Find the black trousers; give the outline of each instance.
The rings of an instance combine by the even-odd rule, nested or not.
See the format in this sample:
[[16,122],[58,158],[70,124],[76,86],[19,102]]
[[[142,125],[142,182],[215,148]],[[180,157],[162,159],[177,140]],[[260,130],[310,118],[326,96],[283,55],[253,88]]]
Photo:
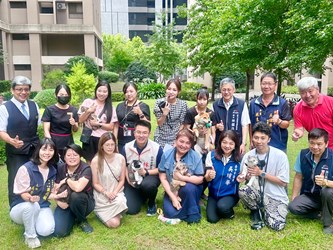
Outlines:
[[6,152],[6,163],[8,174],[8,194],[9,204],[11,204],[13,200],[14,196],[13,191],[14,180],[16,176],[18,169],[27,162],[29,161],[32,155],[32,152],[26,155],[22,154],[11,154]]
[[321,192],[322,208],[322,219],[323,225],[324,227],[328,227],[333,224],[332,215],[333,217],[333,188],[331,188],[325,187],[327,188],[323,188]]
[[210,196],[208,198],[207,206],[206,211],[207,221],[211,223],[216,223],[222,218],[231,218],[234,214],[234,212],[233,207],[238,203],[239,199],[238,195],[230,195],[228,196],[222,197],[218,199],[216,199]]
[[86,221],[86,217],[94,210],[95,204],[94,199],[84,192],[72,192],[69,201],[69,206],[67,209],[63,209],[57,206],[54,212],[55,226],[54,236],[58,237],[64,237],[70,234],[75,223],[81,224],[79,223]]
[[158,175],[151,175],[144,177],[144,178],[140,186],[141,187],[136,188],[132,187],[127,181],[125,181],[125,185],[124,192],[127,200],[127,204],[128,208],[127,214],[131,214],[131,215],[139,213],[144,203],[148,200],[148,206],[151,207],[155,205],[155,201],[160,183],[160,180]]

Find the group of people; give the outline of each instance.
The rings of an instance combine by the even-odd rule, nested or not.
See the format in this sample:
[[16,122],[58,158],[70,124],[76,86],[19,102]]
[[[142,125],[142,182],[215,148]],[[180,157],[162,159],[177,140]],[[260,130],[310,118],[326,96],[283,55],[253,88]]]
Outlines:
[[[276,76],[269,72],[261,76],[262,95],[252,100],[249,106],[242,100],[234,96],[235,82],[230,78],[223,79],[220,84],[221,98],[213,102],[212,109],[208,108],[209,94],[206,88],[198,89],[196,105],[189,109],[185,101],[177,98],[182,86],[179,80],[169,80],[166,85],[166,97],[157,100],[153,110],[157,120],[157,128],[154,134],[154,140],[149,139],[151,134],[150,111],[149,106],[138,99],[136,84],[126,83],[123,88],[125,100],[113,108],[110,85],[106,82],[100,82],[96,85],[94,98],[84,100],[79,109],[70,105],[71,91],[65,83],[55,89],[57,103],[46,108],[41,118],[38,105],[29,99],[31,80],[20,75],[13,79],[11,89],[13,98],[0,107],[0,138],[6,142],[6,162],[8,173],[8,192],[11,220],[25,227],[25,243],[32,249],[40,246],[39,236],[53,235],[63,237],[69,234],[76,223],[84,232],[91,233],[93,229],[86,218],[93,211],[107,227],[115,228],[120,225],[123,214],[138,214],[147,201],[147,216],[154,216],[157,212],[156,196],[161,183],[165,192],[163,198],[163,213],[157,218],[169,224],[176,224],[182,221],[197,223],[201,220],[200,198],[205,197],[205,190],[208,186],[206,215],[209,222],[215,223],[222,219],[231,219],[235,217],[234,208],[240,200],[250,211],[252,229],[259,230],[265,225],[275,230],[282,230],[285,226],[288,211],[311,218],[323,218],[324,233],[333,234],[333,223],[332,219],[333,201],[331,194],[333,189],[332,146],[333,139],[329,136],[333,131],[333,98],[321,95],[316,78],[306,77],[297,82],[302,100],[294,108],[295,128],[292,137],[295,142],[304,135],[304,130],[308,131],[309,148],[301,151],[295,163],[295,176],[290,204],[288,199],[289,167],[287,155],[288,128],[291,120],[291,112],[287,101],[276,95],[277,81]],[[83,124],[81,140],[82,148],[74,143],[73,135],[79,128],[79,123]],[[44,139],[39,139],[36,128],[43,121]],[[198,123],[202,114],[208,114],[208,119],[203,126]],[[50,208],[50,200],[55,200],[57,206],[53,214]],[[246,152],[249,133],[250,151]],[[205,144],[208,135],[209,146]]]

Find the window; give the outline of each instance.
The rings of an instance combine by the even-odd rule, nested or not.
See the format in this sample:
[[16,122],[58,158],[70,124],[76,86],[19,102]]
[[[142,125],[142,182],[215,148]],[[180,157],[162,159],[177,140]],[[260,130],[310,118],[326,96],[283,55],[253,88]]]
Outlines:
[[40,9],[40,13],[43,14],[50,14],[54,13],[53,7],[53,3],[51,2],[40,2],[39,5]]
[[14,2],[10,2],[10,8],[21,9],[27,8],[26,3],[27,2],[18,2],[12,1]]
[[71,19],[83,19],[83,12],[82,3],[68,3],[68,7],[69,17]]
[[29,34],[12,34],[13,41],[14,40],[29,40]]
[[20,71],[26,71],[31,70],[31,65],[29,64],[16,64],[15,66],[14,64],[14,69]]

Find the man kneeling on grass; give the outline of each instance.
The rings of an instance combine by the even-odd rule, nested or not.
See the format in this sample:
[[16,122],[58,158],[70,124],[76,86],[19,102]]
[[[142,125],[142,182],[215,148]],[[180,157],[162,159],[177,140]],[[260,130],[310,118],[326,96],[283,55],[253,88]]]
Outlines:
[[244,186],[239,189],[239,196],[244,205],[251,210],[252,229],[257,230],[261,229],[265,224],[269,227],[275,230],[282,230],[285,226],[286,222],[288,199],[286,188],[289,181],[289,165],[287,155],[282,151],[268,145],[270,139],[271,131],[270,126],[263,122],[257,122],[252,129],[252,141],[255,148],[244,155],[241,165],[243,169],[248,156],[255,156],[258,160],[257,166],[252,167],[248,167],[247,175],[240,174],[237,178],[237,181],[242,182],[246,179],[255,178],[257,179],[252,183],[258,183],[258,185],[249,185]]
[[297,215],[301,215],[307,218],[314,219],[319,219],[321,214],[324,228],[323,231],[327,234],[333,234],[333,222],[332,218],[333,212],[333,165],[333,150],[328,147],[328,132],[323,129],[315,128],[308,135],[309,148],[301,150],[299,154],[294,167],[296,173],[294,180],[292,195],[292,201],[289,205],[290,212]]

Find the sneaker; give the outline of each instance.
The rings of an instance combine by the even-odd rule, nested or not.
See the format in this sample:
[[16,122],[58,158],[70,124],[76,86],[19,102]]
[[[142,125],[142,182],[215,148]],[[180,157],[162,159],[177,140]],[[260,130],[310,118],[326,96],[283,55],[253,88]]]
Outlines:
[[324,227],[323,232],[326,234],[333,234],[333,224],[328,227]]
[[37,237],[35,238],[25,238],[25,243],[28,247],[33,249],[36,248],[41,247],[41,244],[38,238]]
[[160,214],[158,217],[158,219],[166,224],[173,225],[179,224],[181,221],[180,219],[176,218],[175,219],[167,218]]
[[156,204],[151,207],[148,206],[147,212],[147,216],[155,216],[157,211],[157,207]]
[[79,225],[83,232],[87,233],[88,234],[93,232],[93,229],[90,224],[86,221],[84,222],[83,222]]

